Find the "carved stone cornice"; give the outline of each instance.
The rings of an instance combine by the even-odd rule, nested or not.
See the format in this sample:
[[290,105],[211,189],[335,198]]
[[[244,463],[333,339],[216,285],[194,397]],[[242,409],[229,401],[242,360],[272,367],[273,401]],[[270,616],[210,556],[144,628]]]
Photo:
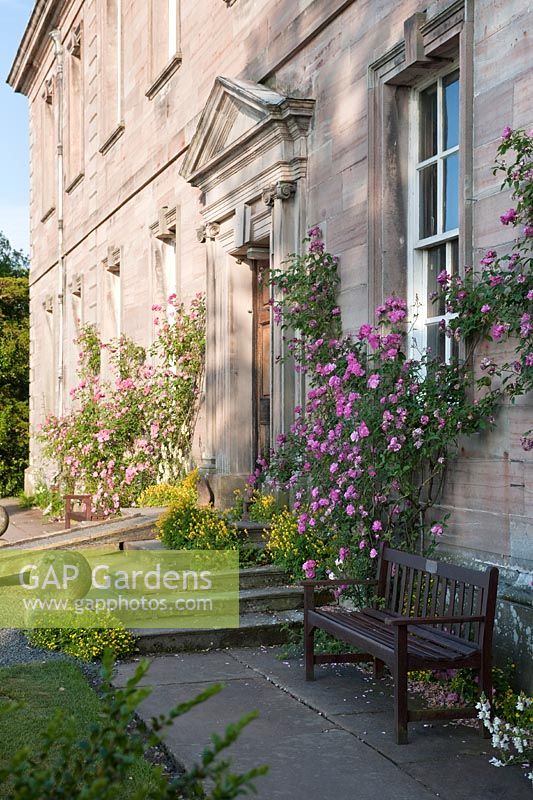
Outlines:
[[54,93],[55,85],[54,77],[52,76],[44,81],[43,88],[41,95],[42,99],[48,104],[51,105],[53,101],[53,97]]
[[16,91],[27,95],[43,61],[43,56],[47,49],[52,47],[49,35],[50,31],[57,27],[67,0],[36,0],[31,16],[20,43],[8,77],[8,83]]
[[280,181],[262,190],[262,199],[265,204],[270,207],[274,205],[274,200],[279,199],[283,201],[291,198],[295,194],[297,185],[295,181]]
[[82,280],[80,274],[74,274],[69,285],[69,288],[72,294],[78,297],[81,297],[82,291]]
[[221,227],[219,223],[211,222],[203,225],[197,229],[197,238],[200,243],[205,243],[209,239],[213,240],[219,235]]
[[149,226],[153,235],[158,239],[164,242],[174,242],[176,238],[176,219],[177,211],[176,206],[170,208],[167,206],[163,206],[159,209],[158,216],[158,220]]
[[109,272],[116,275],[120,275],[121,252],[119,247],[112,246],[108,246],[107,251],[107,257],[103,259],[102,264],[104,268]]
[[67,45],[67,50],[73,58],[81,59],[82,29],[82,24],[81,22],[72,29],[69,35]]

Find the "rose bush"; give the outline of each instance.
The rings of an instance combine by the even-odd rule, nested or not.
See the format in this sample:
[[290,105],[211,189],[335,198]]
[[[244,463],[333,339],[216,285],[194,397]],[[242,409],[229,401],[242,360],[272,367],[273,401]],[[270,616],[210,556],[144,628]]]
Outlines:
[[[126,505],[132,505],[145,487],[158,482],[174,482],[184,474],[188,465],[203,376],[205,344],[205,302],[200,294],[193,300],[188,311],[173,295],[169,299],[172,313],[167,316],[160,306],[154,306],[159,332],[147,358],[144,349],[124,337],[117,341],[105,344],[101,342],[94,326],[86,326],[79,340],[79,383],[71,392],[73,409],[63,417],[48,417],[40,432],[44,455],[54,464],[62,491],[92,493],[94,509],[109,514]],[[99,376],[102,350],[108,351],[112,379],[104,380]]]
[[[447,463],[460,438],[494,426],[494,412],[505,395],[512,399],[531,388],[533,375],[533,284],[531,245],[533,238],[533,141],[530,134],[505,130],[496,169],[505,171],[504,186],[511,188],[517,207],[502,216],[502,224],[516,226],[518,235],[511,254],[486,253],[478,275],[467,269],[465,276],[438,275],[445,310],[456,315],[441,326],[460,343],[461,358],[443,364],[429,352],[410,359],[405,356],[405,340],[409,327],[407,303],[393,295],[377,308],[375,323],[361,325],[357,336],[343,336],[336,298],[337,260],[326,252],[319,227],[310,229],[306,254],[292,257],[283,269],[271,272],[274,318],[282,327],[299,371],[305,374],[308,391],[305,406],[295,408],[296,419],[289,432],[279,438],[268,465],[262,461],[251,480],[291,491],[299,535],[329,543],[329,552],[311,558],[306,548],[305,574],[369,575],[381,541],[386,540],[404,549],[429,552],[444,529],[446,518],[436,519],[432,509],[439,497]],[[472,368],[477,346],[482,342],[512,341],[513,360],[486,358],[480,362],[481,371]],[[524,447],[533,448],[533,440],[524,437]],[[511,165],[505,159],[511,150],[514,154]]]

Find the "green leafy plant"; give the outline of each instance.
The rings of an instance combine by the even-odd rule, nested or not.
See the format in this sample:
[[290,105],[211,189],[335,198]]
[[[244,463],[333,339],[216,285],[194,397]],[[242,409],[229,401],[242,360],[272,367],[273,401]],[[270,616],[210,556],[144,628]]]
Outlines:
[[51,518],[61,518],[64,514],[64,501],[63,497],[58,489],[49,487],[44,481],[40,481],[35,487],[34,494],[32,498],[33,504],[42,510],[43,516]]
[[84,661],[90,661],[102,659],[106,651],[110,651],[115,658],[125,658],[133,654],[136,648],[136,637],[115,619],[107,614],[107,620],[109,627],[98,628],[90,627],[80,627],[83,623],[82,615],[76,615],[76,627],[48,628],[39,627],[27,631],[28,640],[32,645],[54,651],[60,651]]
[[170,506],[180,501],[183,491],[182,487],[165,483],[149,486],[140,494],[136,501],[136,505],[140,507],[153,507]]
[[13,249],[4,235],[0,231],[0,496],[16,495],[22,489],[24,470],[28,462],[29,437],[28,408],[29,375],[28,371],[29,349],[29,314],[28,259],[21,253]]
[[[113,661],[110,653],[105,654],[103,664],[102,713],[85,738],[79,739],[76,720],[59,711],[49,724],[40,747],[33,750],[25,746],[12,757],[8,766],[0,769],[0,787],[9,782],[13,787],[9,796],[16,800],[35,798],[42,800],[113,800],[122,796],[122,790],[135,760],[141,758],[148,747],[162,746],[162,734],[175,720],[221,691],[222,685],[216,684],[189,701],[179,705],[153,719],[150,731],[143,731],[133,722],[136,709],[150,693],[150,688],[138,686],[150,666],[147,661],[142,662],[124,688],[114,688],[111,684]],[[235,742],[243,728],[255,718],[256,712],[251,712],[236,723],[229,725],[223,735],[213,735],[212,744],[205,749],[198,763],[189,770],[169,780],[158,767],[152,770],[149,782],[137,787],[131,795],[132,800],[173,800],[199,798],[210,800],[231,800],[254,790],[254,779],[266,773],[267,767],[257,767],[243,774],[231,772],[229,760],[221,756],[228,747]],[[57,756],[52,762],[48,756],[51,749],[57,750]],[[4,713],[9,713],[13,706],[8,706]]]

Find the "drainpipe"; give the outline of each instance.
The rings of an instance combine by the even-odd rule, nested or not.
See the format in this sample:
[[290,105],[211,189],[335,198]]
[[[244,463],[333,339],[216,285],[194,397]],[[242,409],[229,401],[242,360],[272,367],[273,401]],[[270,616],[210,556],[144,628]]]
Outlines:
[[64,185],[63,152],[63,119],[64,73],[63,48],[61,44],[61,32],[56,29],[50,33],[54,46],[54,53],[56,61],[57,122],[57,147],[56,164],[57,198],[57,244],[58,278],[57,288],[58,294],[58,349],[57,372],[57,415],[62,416],[64,408],[64,316],[65,278],[63,236],[63,207]]

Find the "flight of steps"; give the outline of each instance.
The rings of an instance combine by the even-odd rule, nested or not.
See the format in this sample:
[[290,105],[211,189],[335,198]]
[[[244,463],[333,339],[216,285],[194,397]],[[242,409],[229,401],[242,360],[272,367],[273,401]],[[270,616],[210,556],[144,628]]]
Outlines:
[[176,652],[239,647],[280,644],[288,640],[291,631],[301,625],[303,618],[303,592],[301,587],[288,584],[287,577],[283,570],[275,566],[266,566],[245,568],[240,571],[239,611],[239,627],[218,629],[146,629],[134,631],[138,638],[138,646],[141,653]]

